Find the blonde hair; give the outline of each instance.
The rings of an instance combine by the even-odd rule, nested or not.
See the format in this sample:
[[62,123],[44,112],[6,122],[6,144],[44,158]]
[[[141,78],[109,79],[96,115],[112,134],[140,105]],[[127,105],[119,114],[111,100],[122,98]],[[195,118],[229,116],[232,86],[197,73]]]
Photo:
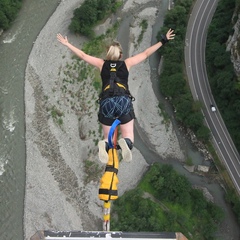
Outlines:
[[122,48],[119,42],[115,41],[114,41],[109,48],[106,56],[106,60],[111,60],[116,61],[120,59],[121,57],[122,52]]

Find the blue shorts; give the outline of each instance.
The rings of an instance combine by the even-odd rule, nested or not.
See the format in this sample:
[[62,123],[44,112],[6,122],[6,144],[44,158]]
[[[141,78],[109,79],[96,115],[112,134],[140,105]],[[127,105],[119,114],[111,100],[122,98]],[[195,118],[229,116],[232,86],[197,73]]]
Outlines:
[[109,97],[104,99],[100,101],[100,107],[98,117],[98,119],[102,124],[111,126],[115,119],[119,119],[121,121],[121,125],[128,122],[135,118],[132,102],[131,98],[127,96],[112,96],[114,97]]

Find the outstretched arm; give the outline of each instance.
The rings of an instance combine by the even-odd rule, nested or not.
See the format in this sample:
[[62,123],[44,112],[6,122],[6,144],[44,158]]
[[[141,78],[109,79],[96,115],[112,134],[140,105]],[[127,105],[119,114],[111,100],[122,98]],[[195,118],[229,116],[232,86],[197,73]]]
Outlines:
[[148,48],[144,51],[132,57],[126,59],[125,62],[128,69],[128,70],[133,66],[138,64],[143,61],[147,58],[157,50],[165,43],[169,40],[175,39],[174,38],[175,34],[173,32],[175,31],[171,29],[170,28],[164,37],[166,38],[161,41],[155,44]]
[[57,34],[57,40],[61,43],[66,46],[75,54],[80,58],[86,62],[96,67],[98,67],[101,71],[102,65],[103,67],[104,60],[96,57],[94,57],[85,53],[81,50],[77,48],[68,42],[67,36],[63,37],[61,34]]

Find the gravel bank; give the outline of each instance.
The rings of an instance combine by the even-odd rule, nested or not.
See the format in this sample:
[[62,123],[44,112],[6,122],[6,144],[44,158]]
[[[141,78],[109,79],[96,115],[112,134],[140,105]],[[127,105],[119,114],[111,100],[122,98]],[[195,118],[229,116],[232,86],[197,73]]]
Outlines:
[[[37,230],[45,229],[56,230],[102,230],[102,203],[98,198],[99,179],[101,178],[104,168],[97,158],[97,148],[96,144],[102,137],[97,120],[97,112],[98,108],[96,101],[98,94],[91,83],[94,69],[76,65],[76,60],[72,59],[72,53],[56,41],[56,36],[58,32],[68,36],[69,41],[76,46],[81,46],[86,39],[71,34],[68,29],[73,10],[81,4],[84,0],[62,0],[57,9],[39,35],[31,52],[26,70],[25,88],[26,134],[27,159],[26,164],[26,185],[24,223],[25,239],[29,239]],[[158,107],[158,103],[153,91],[150,78],[150,67],[147,61],[133,68],[131,72],[129,85],[132,93],[135,97],[134,108],[140,127],[143,128],[155,150],[159,155],[165,158],[170,156],[182,160],[183,156],[171,124],[165,126]],[[138,17],[135,17],[130,29],[131,39],[129,55],[142,51],[149,46],[152,32],[151,27],[154,22],[158,7],[149,7],[145,8],[139,7]],[[133,161],[129,163],[121,162],[118,175],[119,179],[119,196],[129,189],[134,188],[146,170],[148,166],[145,160],[138,150],[133,148]],[[138,37],[141,32],[139,24],[143,18],[148,20],[148,27],[140,44],[135,48]],[[125,2],[124,11],[136,10],[139,5],[133,1],[129,0]],[[82,82],[79,76],[83,68],[86,73],[86,78]],[[71,70],[70,66],[75,66]]]

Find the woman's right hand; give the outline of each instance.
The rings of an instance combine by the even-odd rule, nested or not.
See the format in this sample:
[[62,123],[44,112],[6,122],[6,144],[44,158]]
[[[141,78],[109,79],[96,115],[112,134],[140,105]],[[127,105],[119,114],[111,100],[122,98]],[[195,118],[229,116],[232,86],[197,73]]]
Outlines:
[[57,40],[61,43],[66,46],[69,42],[68,41],[67,36],[63,37],[59,32],[57,35]]

